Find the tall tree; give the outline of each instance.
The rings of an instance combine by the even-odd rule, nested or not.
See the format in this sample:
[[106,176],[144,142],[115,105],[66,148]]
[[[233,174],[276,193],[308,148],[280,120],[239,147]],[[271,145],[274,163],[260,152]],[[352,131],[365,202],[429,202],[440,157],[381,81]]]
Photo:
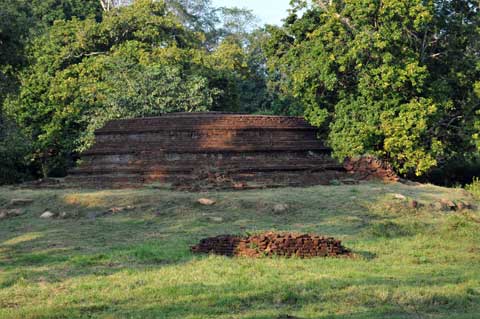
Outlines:
[[472,150],[473,123],[479,100],[474,93],[474,82],[480,78],[479,70],[474,67],[479,61],[479,9],[477,0],[411,0],[407,1],[385,0],[317,0],[312,3],[296,0],[284,28],[270,28],[271,39],[267,48],[270,70],[278,73],[277,84],[285,94],[300,102],[306,116],[313,124],[324,128],[335,155],[338,159],[369,153],[389,160],[400,173],[424,173],[434,166],[453,158],[461,157]]
[[13,182],[24,176],[28,168],[27,161],[27,156],[30,151],[28,138],[21,133],[18,128],[4,112],[4,102],[7,97],[13,98],[18,92],[20,83],[19,78],[19,73],[26,66],[28,61],[25,51],[26,45],[36,37],[43,33],[57,20],[68,20],[73,18],[84,19],[88,16],[93,16],[99,20],[101,16],[101,4],[96,0],[0,0],[0,136],[0,184],[7,182]]
[[243,9],[235,7],[214,7],[211,0],[165,0],[166,3],[169,8],[180,20],[186,27],[193,31],[200,32],[205,36],[204,45],[209,50],[213,50],[225,38],[234,36],[245,40],[249,32],[254,29],[257,25],[258,20],[251,10]]
[[197,34],[186,29],[167,9],[163,1],[144,0],[106,13],[100,22],[91,17],[84,20],[58,21],[42,36],[35,40],[29,50],[31,64],[22,75],[22,87],[18,100],[10,104],[8,110],[27,135],[33,140],[35,151],[33,155],[35,161],[40,164],[44,175],[64,172],[73,153],[83,150],[89,146],[95,129],[102,126],[108,119],[154,115],[174,111],[207,110],[221,90],[210,86],[210,81],[202,75],[204,66],[200,63],[206,59]]
[[25,63],[24,52],[24,46],[29,33],[30,24],[28,7],[24,3],[0,0],[0,110],[0,185],[18,181],[22,176],[22,172],[25,168],[25,157],[28,151],[28,143],[19,133],[16,127],[5,115],[3,108],[3,104],[7,96],[17,93],[19,82],[17,76],[18,72]]
[[57,20],[71,20],[72,18],[76,18],[82,20],[90,16],[94,16],[98,20],[101,18],[102,10],[99,0],[15,0],[18,1],[27,3],[35,30],[37,34],[43,33],[45,27],[49,27]]
[[0,12],[0,122],[1,120],[1,113],[3,101],[7,94],[15,90],[17,83],[15,74],[19,67],[23,65],[25,61],[23,56],[24,44],[28,35],[29,25],[27,7],[4,0],[0,0],[0,5],[2,9]]
[[17,73],[26,63],[24,48],[27,42],[43,32],[57,20],[69,20],[75,17],[79,19],[84,19],[89,16],[95,16],[98,20],[101,15],[100,5],[97,0],[18,0],[14,1],[6,0],[0,0],[0,108],[1,111],[4,97],[8,94],[15,92],[18,85],[17,80]]

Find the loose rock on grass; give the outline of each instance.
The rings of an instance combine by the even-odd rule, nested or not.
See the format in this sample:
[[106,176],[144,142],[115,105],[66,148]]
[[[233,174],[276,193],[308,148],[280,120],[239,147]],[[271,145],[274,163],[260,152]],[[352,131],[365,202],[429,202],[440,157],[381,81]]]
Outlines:
[[0,210],[0,220],[2,219],[6,219],[15,217],[19,216],[23,214],[23,211],[20,209],[2,209],[4,210]]
[[412,200],[408,202],[408,207],[414,209],[420,208],[422,206],[420,202],[419,204],[419,202],[415,200]]
[[395,199],[404,200],[406,200],[406,196],[405,196],[401,194],[395,194],[393,195]]
[[46,211],[39,217],[45,219],[50,219],[56,217],[56,214],[49,211]]
[[289,209],[289,205],[285,204],[277,204],[273,207],[273,211],[276,213],[283,213],[287,211]]
[[470,203],[461,201],[460,201],[456,203],[457,207],[457,211],[458,209],[459,211],[472,209],[473,207]]
[[206,198],[201,198],[197,200],[197,204],[198,203],[205,206],[212,206],[216,204],[216,201]]
[[123,212],[128,210],[132,210],[136,207],[132,206],[127,206],[125,207],[113,207],[109,209],[106,213],[107,214],[115,214]]
[[441,198],[440,203],[446,207],[451,210],[456,210],[456,205],[453,201],[446,199],[442,199]]
[[33,200],[31,199],[22,198],[18,198],[16,199],[12,199],[9,204],[9,207],[12,207],[25,206],[33,203]]
[[436,211],[451,212],[467,210],[475,208],[470,204],[470,203],[462,201],[457,201],[455,202],[451,200],[445,199],[441,199],[441,200],[434,202],[430,204],[430,208]]

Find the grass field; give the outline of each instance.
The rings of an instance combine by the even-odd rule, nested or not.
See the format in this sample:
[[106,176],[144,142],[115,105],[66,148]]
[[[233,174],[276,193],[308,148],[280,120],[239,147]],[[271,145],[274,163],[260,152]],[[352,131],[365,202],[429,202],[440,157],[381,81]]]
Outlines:
[[[21,216],[0,220],[0,318],[265,318],[480,318],[480,212],[473,210],[462,212],[444,212],[429,208],[428,204],[440,199],[465,200],[478,205],[469,193],[461,189],[446,189],[429,185],[415,186],[370,183],[351,186],[321,186],[303,189],[295,188],[239,192],[183,193],[157,189],[97,191],[81,190],[18,190],[0,187],[0,207],[7,207],[13,198],[29,198],[35,201],[23,207]],[[252,259],[191,255],[188,247],[204,237],[228,233],[241,234],[265,230],[308,232],[334,236],[354,251],[356,257],[349,259],[290,259],[272,258]],[[67,215],[64,219],[42,219],[38,217],[46,210]],[[195,203],[200,196],[215,199],[217,204],[208,208]],[[426,205],[419,209],[408,208],[405,204],[412,198]],[[288,212],[276,213],[271,209],[278,203],[290,205]],[[111,208],[130,206],[127,210],[103,216],[99,214]],[[394,194],[403,194],[408,200],[395,199]]]

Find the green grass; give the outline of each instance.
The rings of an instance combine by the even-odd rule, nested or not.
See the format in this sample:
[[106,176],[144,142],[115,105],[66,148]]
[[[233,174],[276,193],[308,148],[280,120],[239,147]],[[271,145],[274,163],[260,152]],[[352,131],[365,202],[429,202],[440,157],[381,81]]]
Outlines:
[[[326,186],[238,192],[184,193],[153,189],[100,191],[86,190],[18,190],[0,187],[0,207],[6,207],[12,198],[32,198],[34,203],[24,207],[22,216],[0,221],[0,318],[257,318],[281,318],[288,315],[300,318],[480,318],[480,215],[477,210],[459,213],[432,211],[427,204],[439,199],[462,200],[478,204],[470,194],[461,189],[448,189],[431,186],[388,185],[372,183],[355,186]],[[204,237],[228,233],[242,234],[267,230],[307,232],[336,236],[358,256],[352,259],[290,259],[272,258],[252,259],[192,255],[188,248]],[[397,192],[426,205],[420,209],[410,209],[394,196]],[[38,216],[47,209],[54,212],[67,212],[67,219],[42,220]],[[135,206],[120,213],[96,218],[91,217],[112,207]],[[200,196],[215,199],[218,203],[210,208],[195,203]],[[272,207],[279,203],[289,204],[289,212],[274,214]]]

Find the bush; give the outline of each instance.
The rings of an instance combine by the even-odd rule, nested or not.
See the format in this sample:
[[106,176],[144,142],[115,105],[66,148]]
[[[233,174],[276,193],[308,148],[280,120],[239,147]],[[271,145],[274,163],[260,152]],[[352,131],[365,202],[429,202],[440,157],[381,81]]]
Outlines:
[[28,141],[19,131],[16,126],[15,126],[8,121],[4,120],[0,116],[0,185],[11,184],[23,180],[29,176],[27,158],[30,149]]
[[450,187],[460,185],[464,186],[472,183],[473,176],[480,176],[480,157],[476,156],[471,156],[468,158],[456,158],[453,160],[449,161],[438,167],[431,170],[426,174],[420,178],[413,176],[407,176],[415,181],[431,183],[437,185]]
[[480,178],[476,177],[475,176],[471,184],[466,185],[465,189],[470,192],[476,197],[480,198]]

